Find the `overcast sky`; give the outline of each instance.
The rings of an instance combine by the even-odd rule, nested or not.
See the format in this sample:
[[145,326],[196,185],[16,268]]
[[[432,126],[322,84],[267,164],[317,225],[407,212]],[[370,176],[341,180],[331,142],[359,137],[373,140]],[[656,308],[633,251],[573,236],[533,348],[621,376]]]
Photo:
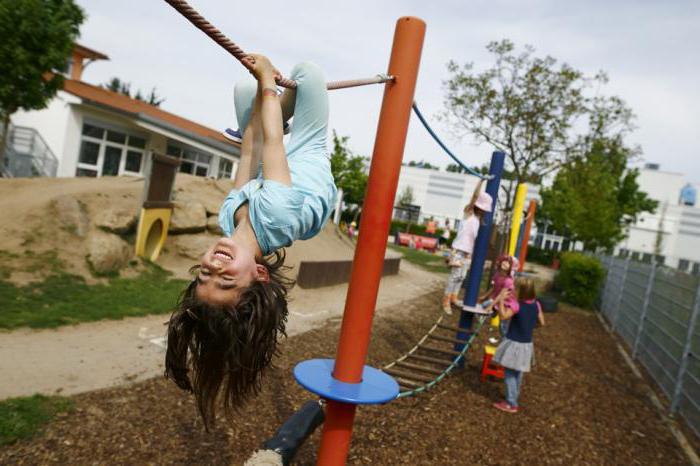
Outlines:
[[[314,0],[249,2],[226,0],[191,0],[190,4],[246,51],[266,53],[286,76],[297,61],[312,60],[323,67],[329,80],[365,77],[386,71],[395,21],[399,16],[414,15],[426,21],[427,29],[416,96],[423,112],[456,153],[469,165],[486,163],[492,149],[486,145],[477,146],[469,139],[457,140],[434,118],[443,108],[442,82],[447,78],[446,61],[474,62],[477,71],[492,66],[493,60],[484,48],[488,42],[508,37],[518,45],[532,44],[540,55],[548,54],[589,74],[605,69],[611,79],[606,91],[621,96],[636,111],[638,128],[628,142],[642,145],[644,161],[660,163],[663,170],[684,173],[689,181],[700,181],[700,1],[564,1],[548,0],[526,1],[382,1],[355,0],[342,2]],[[109,55],[110,61],[90,64],[82,79],[99,85],[114,75],[132,83],[132,88],[147,91],[154,86],[165,99],[164,109],[217,129],[237,125],[233,115],[232,86],[237,76],[247,71],[234,59],[161,0],[133,1],[77,0],[89,16],[81,29],[81,43]],[[350,147],[357,153],[370,156],[382,94],[381,86],[332,91],[330,126],[340,134],[350,136]],[[404,160],[424,160],[444,166],[449,162],[413,116]]]

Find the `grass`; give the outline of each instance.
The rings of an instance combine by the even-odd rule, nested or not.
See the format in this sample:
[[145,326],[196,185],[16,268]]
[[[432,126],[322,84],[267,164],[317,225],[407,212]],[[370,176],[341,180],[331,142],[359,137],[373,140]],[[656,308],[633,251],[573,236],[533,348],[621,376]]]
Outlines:
[[420,250],[407,248],[405,247],[389,244],[388,247],[402,254],[404,259],[411,263],[415,264],[430,272],[443,273],[449,273],[449,269],[445,263],[444,258],[440,255],[436,255]]
[[44,425],[53,419],[56,414],[72,409],[72,401],[63,397],[47,397],[40,394],[29,397],[12,398],[0,401],[0,445],[10,444],[20,439],[31,437],[41,430]]
[[178,295],[186,285],[186,281],[171,278],[170,273],[154,265],[150,265],[141,275],[135,278],[112,278],[105,284],[87,285],[82,277],[58,271],[42,282],[29,284],[24,286],[17,286],[0,278],[0,328],[15,329],[20,327],[49,328],[84,322],[170,312],[175,305]]

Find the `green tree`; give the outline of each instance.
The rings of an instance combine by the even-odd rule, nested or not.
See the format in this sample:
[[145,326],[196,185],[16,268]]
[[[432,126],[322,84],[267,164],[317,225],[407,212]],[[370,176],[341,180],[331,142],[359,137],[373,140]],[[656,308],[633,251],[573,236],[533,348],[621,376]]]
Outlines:
[[397,202],[397,205],[402,206],[412,205],[414,201],[414,197],[413,190],[411,186],[406,186],[402,191]]
[[423,160],[421,160],[417,162],[415,161],[409,161],[407,166],[414,167],[422,168],[426,169],[439,170],[439,167]]
[[495,64],[481,73],[475,71],[472,62],[459,66],[454,60],[448,63],[449,78],[445,82],[445,110],[442,116],[458,135],[470,135],[478,142],[485,142],[507,154],[506,172],[511,172],[516,182],[539,182],[541,178],[587,152],[594,135],[598,138],[622,135],[631,129],[632,112],[619,97],[605,97],[599,91],[609,78],[602,72],[590,77],[564,63],[560,64],[552,56],[536,57],[534,48],[527,46],[519,53],[510,40],[488,43],[487,50],[494,56]]
[[121,80],[117,77],[112,77],[107,83],[103,84],[104,88],[113,92],[120,93],[134,99],[142,101],[154,106],[158,107],[166,100],[157,95],[155,86],[145,97],[139,89],[133,96],[131,93],[131,83]]
[[643,212],[654,212],[658,203],[641,191],[637,182],[638,170],[626,168],[628,161],[633,154],[632,150],[624,146],[620,138],[592,140],[590,151],[583,157],[577,158],[558,172],[551,187],[542,191],[542,217],[550,221],[553,228],[574,240],[583,242],[586,250],[595,250],[599,248],[610,249],[625,237],[627,228]]
[[367,185],[368,176],[366,172],[366,158],[355,154],[349,149],[348,144],[349,137],[345,136],[338,136],[334,130],[333,135],[333,151],[331,155],[331,170],[335,180],[336,186],[343,190],[343,201],[361,207],[364,200],[365,192]]
[[44,108],[62,86],[63,78],[59,72],[65,70],[74,42],[79,35],[79,27],[84,19],[84,12],[71,0],[1,0],[0,5],[0,75],[0,118],[2,122],[2,132],[0,136],[0,166],[2,166],[7,134],[11,116],[19,109],[30,110]]

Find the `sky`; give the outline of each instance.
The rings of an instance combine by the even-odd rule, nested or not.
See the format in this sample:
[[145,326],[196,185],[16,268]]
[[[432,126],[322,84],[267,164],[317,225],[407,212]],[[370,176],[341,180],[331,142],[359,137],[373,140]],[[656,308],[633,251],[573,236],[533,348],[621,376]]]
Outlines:
[[[426,22],[427,28],[415,99],[437,133],[467,165],[480,165],[488,161],[492,148],[485,144],[476,144],[470,137],[458,138],[436,118],[444,109],[443,83],[448,77],[446,63],[451,59],[460,63],[473,62],[477,72],[493,66],[493,57],[484,49],[490,41],[508,38],[518,46],[533,45],[538,56],[550,55],[590,75],[604,69],[611,79],[602,92],[621,96],[637,114],[636,129],[627,142],[641,145],[644,162],[660,163],[662,170],[683,173],[688,181],[700,181],[700,1],[622,0],[564,2],[555,0],[511,1],[500,0],[384,1],[353,0],[344,2],[315,0],[248,2],[225,0],[191,0],[189,4],[247,52],[265,53],[286,76],[296,62],[311,60],[323,68],[329,81],[365,77],[386,73],[395,23],[400,16],[418,16]],[[166,99],[161,108],[216,129],[236,125],[233,109],[233,82],[246,71],[237,61],[163,1],[137,1],[77,0],[87,14],[79,43],[107,54],[111,60],[89,64],[82,79],[98,85],[115,76],[131,83],[132,90],[157,88],[157,93]],[[382,94],[381,85],[330,92],[330,128],[349,138],[350,148],[359,155],[371,156]],[[428,161],[444,168],[450,161],[412,115],[404,160]]]

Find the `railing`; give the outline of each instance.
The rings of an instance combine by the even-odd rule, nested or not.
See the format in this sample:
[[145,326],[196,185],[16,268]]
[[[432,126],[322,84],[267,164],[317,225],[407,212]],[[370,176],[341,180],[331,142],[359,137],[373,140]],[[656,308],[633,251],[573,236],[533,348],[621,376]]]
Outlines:
[[58,160],[38,132],[32,128],[10,125],[8,132],[9,136],[6,142],[2,171],[5,176],[16,177],[29,177],[42,176],[53,177],[57,174]]
[[646,264],[621,258],[601,257],[601,262],[607,270],[607,277],[600,294],[599,308],[612,327],[630,347],[633,358],[639,361],[668,398],[670,415],[677,413],[684,418],[695,433],[700,437],[700,278],[677,270],[653,264]]

